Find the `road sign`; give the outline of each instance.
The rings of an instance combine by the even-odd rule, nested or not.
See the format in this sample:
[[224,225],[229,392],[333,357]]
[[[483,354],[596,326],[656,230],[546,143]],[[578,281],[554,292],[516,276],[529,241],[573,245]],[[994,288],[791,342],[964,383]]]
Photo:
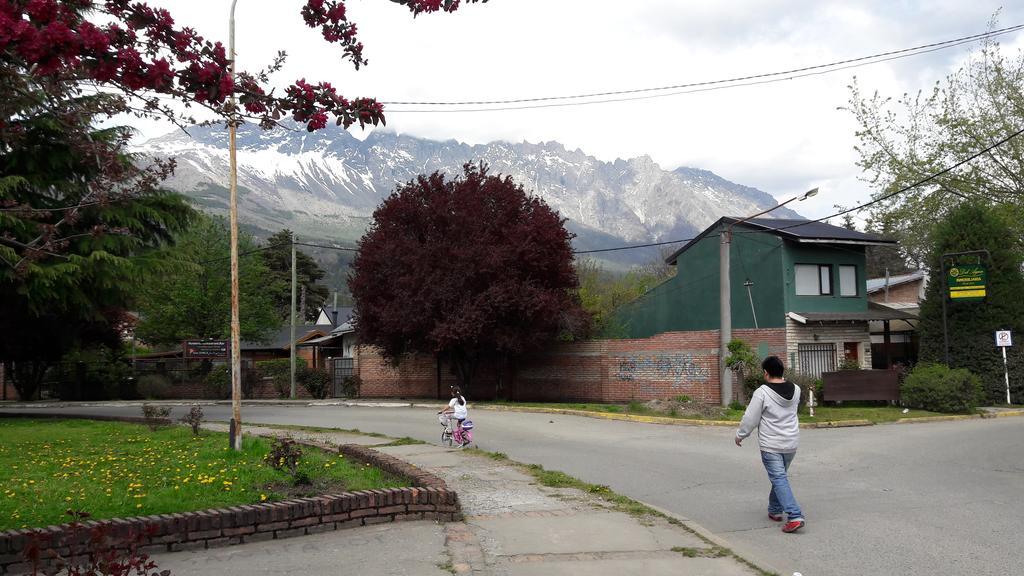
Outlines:
[[184,342],[184,356],[187,358],[227,358],[229,346],[227,340],[189,340]]
[[1003,331],[998,331],[995,333],[996,337],[996,347],[1012,347],[1012,333],[1008,330]]
[[972,301],[983,300],[986,296],[986,269],[983,265],[973,264],[957,265],[950,268],[947,273],[947,280],[950,299],[958,301]]

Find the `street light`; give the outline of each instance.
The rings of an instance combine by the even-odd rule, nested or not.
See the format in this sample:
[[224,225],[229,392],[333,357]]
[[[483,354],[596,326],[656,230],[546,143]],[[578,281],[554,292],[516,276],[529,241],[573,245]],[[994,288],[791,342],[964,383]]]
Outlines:
[[[236,139],[237,118],[235,93],[231,90],[228,112],[229,140],[230,188],[230,249],[231,263],[230,267],[231,283],[231,370],[232,416],[230,423],[230,446],[237,451],[242,450],[241,415],[241,369],[240,346],[239,290],[237,186]],[[235,77],[235,9],[237,0],[232,0],[229,22],[229,50],[230,64],[229,73],[233,84]]]
[[799,196],[791,198],[768,209],[733,222],[726,227],[721,236],[720,251],[720,341],[719,362],[721,406],[728,406],[732,399],[732,382],[731,373],[725,363],[728,353],[728,345],[732,338],[730,263],[730,253],[733,227],[773,211],[793,201],[802,201],[814,196],[818,193],[818,188],[814,188]]

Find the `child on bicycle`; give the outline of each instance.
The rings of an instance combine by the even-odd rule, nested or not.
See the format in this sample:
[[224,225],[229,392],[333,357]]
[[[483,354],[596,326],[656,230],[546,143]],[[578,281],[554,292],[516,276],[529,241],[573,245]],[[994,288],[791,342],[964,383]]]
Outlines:
[[440,411],[439,414],[448,415],[456,421],[456,425],[454,429],[454,438],[462,445],[468,444],[463,437],[462,432],[462,424],[468,417],[468,411],[465,398],[461,395],[461,390],[454,385],[451,389],[452,397],[447,407]]

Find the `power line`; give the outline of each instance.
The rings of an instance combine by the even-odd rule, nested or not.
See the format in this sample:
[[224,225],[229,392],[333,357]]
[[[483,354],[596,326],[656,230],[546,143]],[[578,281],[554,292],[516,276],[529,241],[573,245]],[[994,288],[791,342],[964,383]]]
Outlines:
[[358,248],[333,246],[324,245],[308,243],[298,242],[294,242],[295,245],[335,250],[341,251],[358,252],[359,250]]
[[980,151],[956,163],[900,189],[878,197],[870,201],[848,209],[817,219],[777,228],[772,228],[766,231],[784,230],[823,221],[863,209],[918,187],[954,170],[984,155],[1024,133],[1024,128],[1018,130]]
[[[667,96],[686,93],[765,83],[833,72],[845,69],[909,57],[949,48],[983,39],[995,37],[1024,29],[1024,23],[1014,26],[949,40],[827,63],[792,69],[730,78],[655,87],[566,95],[533,97],[527,98],[466,101],[383,101],[384,105],[437,106],[489,106],[515,104],[528,104],[524,106],[497,108],[446,110],[389,110],[389,112],[407,113],[492,111],[603,103]],[[699,88],[694,90],[636,97],[556,104],[534,105],[535,103],[621,96],[685,89],[686,88]]]
[[589,250],[573,251],[573,254],[587,254],[611,252],[618,251],[635,249],[639,248],[654,247],[691,241],[695,238],[686,238],[688,239],[674,240],[638,245],[633,245],[609,248]]

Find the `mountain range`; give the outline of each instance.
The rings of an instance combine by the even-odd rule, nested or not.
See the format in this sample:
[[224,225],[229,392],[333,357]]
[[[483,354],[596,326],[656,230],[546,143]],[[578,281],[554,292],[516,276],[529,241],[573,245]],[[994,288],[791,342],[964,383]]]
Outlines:
[[[336,126],[317,132],[286,128],[264,131],[248,123],[238,129],[237,146],[240,221],[258,231],[273,232],[287,227],[303,238],[351,245],[362,234],[375,207],[400,184],[436,171],[459,175],[465,162],[486,162],[492,174],[509,174],[529,192],[538,195],[567,219],[567,227],[577,235],[574,245],[577,250],[593,250],[630,244],[660,242],[691,237],[723,215],[747,215],[776,204],[772,196],[755,188],[736,184],[709,171],[687,167],[665,170],[647,156],[606,162],[556,142],[528,143],[494,142],[473,146],[452,140],[436,141],[378,129],[362,141]],[[190,196],[198,206],[213,213],[226,213],[228,206],[228,132],[221,126],[195,126],[144,142],[134,150],[145,155],[177,159],[177,169],[165,186]],[[653,260],[659,254],[649,249],[607,253],[608,260],[623,265]],[[779,218],[799,216],[785,207],[772,214]]]

